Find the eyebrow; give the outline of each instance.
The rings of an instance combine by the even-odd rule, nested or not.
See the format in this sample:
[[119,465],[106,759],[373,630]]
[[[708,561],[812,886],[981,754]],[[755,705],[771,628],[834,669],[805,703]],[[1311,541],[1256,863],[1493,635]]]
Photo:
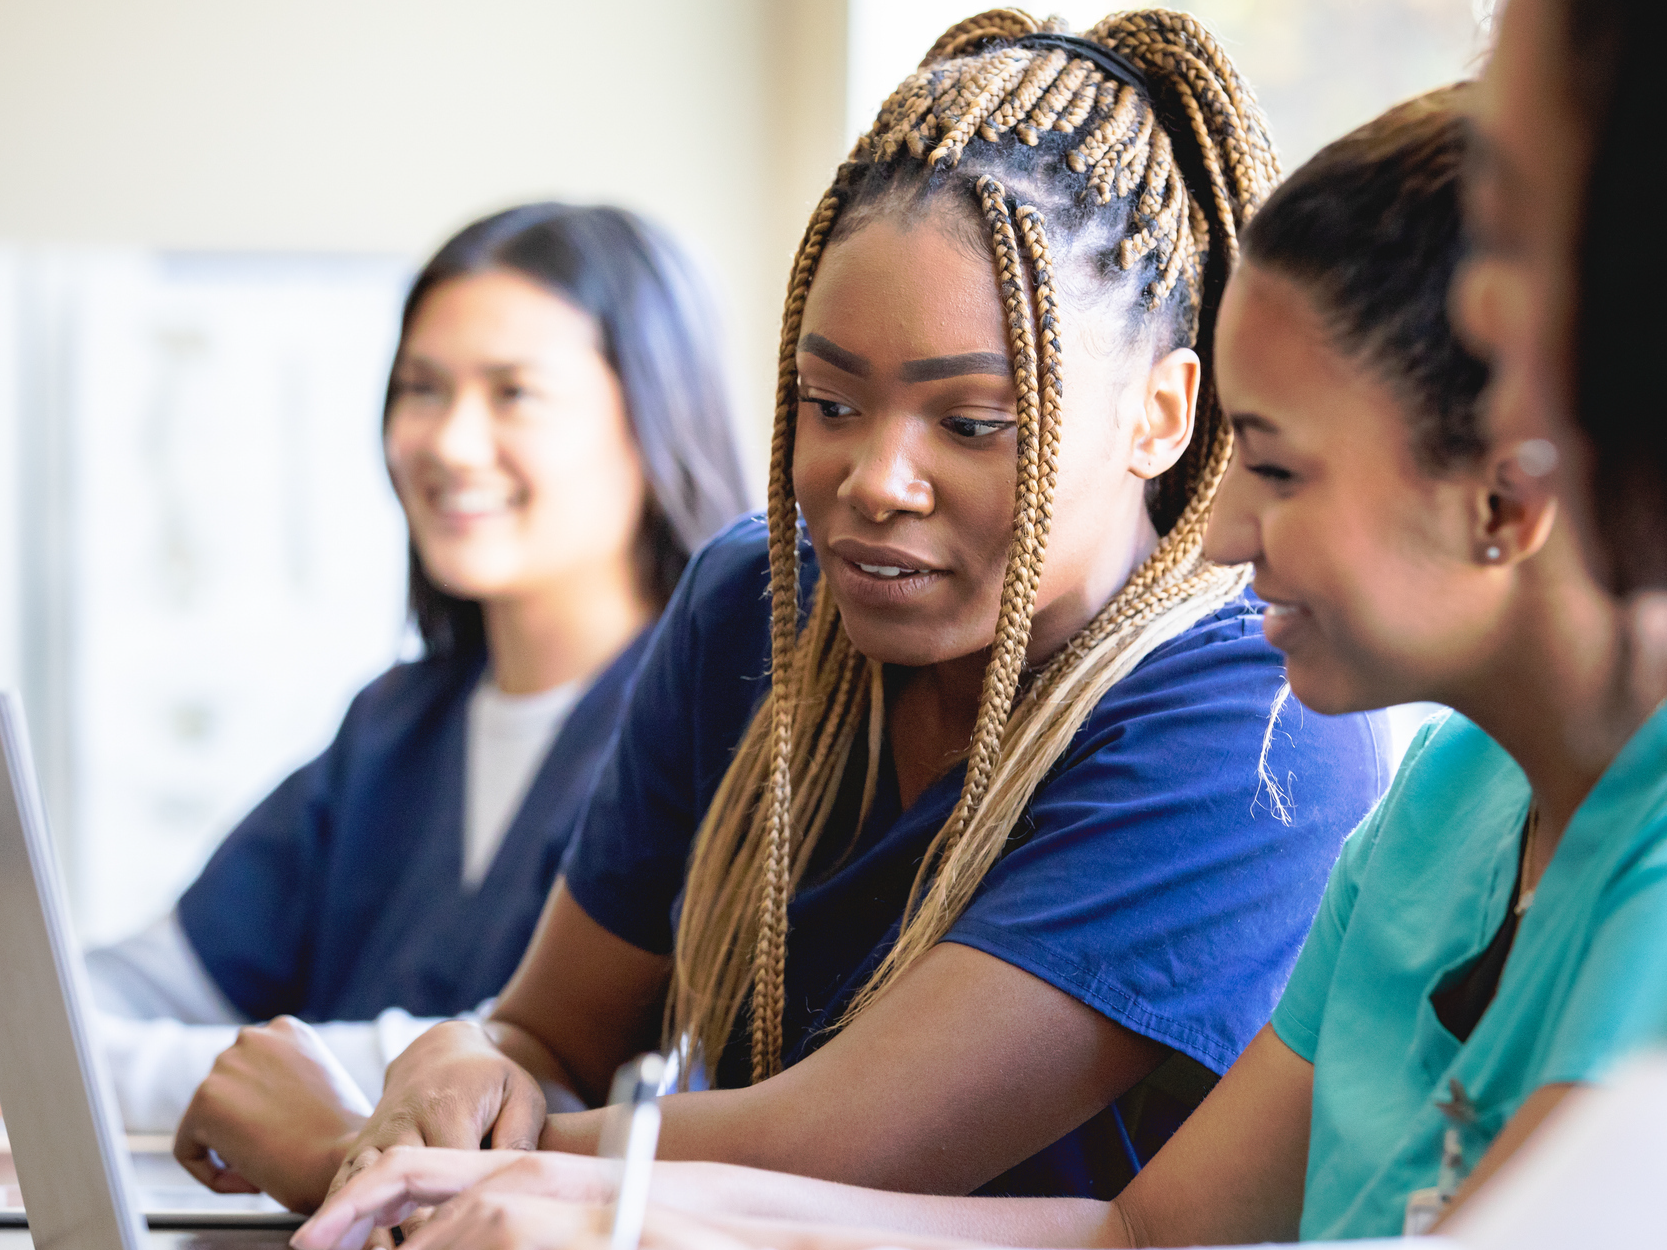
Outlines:
[[[395,358],[392,369],[396,372],[402,368],[423,370],[451,377],[459,371],[438,360],[416,353],[401,352]],[[541,368],[540,363],[537,359],[490,361],[477,367],[472,366],[462,370],[465,374],[473,372],[490,375],[503,375],[525,370],[532,371]]]
[[872,364],[866,358],[848,351],[820,334],[811,333],[802,335],[798,343],[798,350],[819,357],[844,372],[860,378],[868,378],[872,373]]
[[1275,436],[1281,433],[1279,427],[1270,419],[1254,413],[1229,415],[1229,423],[1236,434],[1248,429]]
[[942,380],[953,377],[977,374],[1008,376],[1013,371],[1006,355],[996,352],[980,351],[955,355],[927,358],[903,362],[898,371],[899,380],[908,383]]
[[[1007,357],[999,352],[979,351],[953,355],[918,359],[904,362],[898,369],[898,379],[905,383],[917,383],[970,375],[1009,376],[1012,368]],[[826,361],[842,371],[861,378],[871,377],[873,370],[872,362],[866,358],[849,351],[822,335],[812,332],[802,336],[798,344],[798,349]]]

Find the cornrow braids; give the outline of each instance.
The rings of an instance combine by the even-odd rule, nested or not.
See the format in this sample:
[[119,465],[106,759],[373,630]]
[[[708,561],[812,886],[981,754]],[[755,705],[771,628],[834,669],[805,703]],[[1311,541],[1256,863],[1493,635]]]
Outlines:
[[[844,1011],[841,1027],[863,1011],[950,929],[1020,825],[1030,798],[1104,694],[1154,649],[1243,592],[1248,571],[1211,565],[1201,542],[1211,502],[1231,456],[1232,437],[1215,397],[1209,338],[1241,229],[1278,180],[1279,166],[1258,104],[1214,38],[1191,16],[1156,9],[1117,15],[1074,37],[1057,18],[1043,24],[1017,9],[996,9],[955,24],[887,100],[813,214],[793,266],[783,322],[768,503],[772,679],[697,834],[690,861],[666,1015],[666,1041],[711,1070],[749,1002],[753,1081],[780,1071],[788,904],[827,823],[859,737],[867,742],[859,831],[873,799],[885,726],[883,667],[855,650],[824,578],[801,625],[799,538],[791,472],[797,396],[796,351],[808,292],[824,250],[873,214],[916,212],[929,201],[949,202],[984,241],[995,261],[1018,400],[1018,455],[1013,520],[996,629],[958,803],[923,855],[896,941]],[[1027,650],[1052,517],[1062,419],[1061,283],[1068,271],[1087,270],[1097,294],[1134,284],[1129,313],[1154,346],[1196,345],[1204,365],[1194,438],[1186,453],[1147,493],[1160,544],[1109,603],[1037,673],[1027,669]]]

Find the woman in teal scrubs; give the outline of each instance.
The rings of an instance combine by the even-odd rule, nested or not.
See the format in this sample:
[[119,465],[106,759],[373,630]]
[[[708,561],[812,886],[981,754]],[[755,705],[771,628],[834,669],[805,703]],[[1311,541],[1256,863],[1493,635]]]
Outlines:
[[[1482,368],[1460,349],[1446,320],[1447,285],[1463,252],[1457,190],[1464,127],[1455,93],[1409,103],[1329,148],[1283,186],[1246,233],[1244,263],[1228,288],[1216,342],[1224,405],[1240,437],[1207,540],[1215,559],[1254,563],[1268,637],[1285,653],[1292,687],[1306,705],[1326,712],[1427,699],[1456,708],[1422,730],[1389,794],[1343,849],[1314,928],[1272,1021],[1160,1154],[1110,1204],[931,1198],[854,1190],[774,1175],[665,1166],[656,1175],[656,1198],[670,1206],[888,1228],[885,1244],[910,1245],[919,1234],[1033,1245],[1174,1245],[1394,1235],[1438,1220],[1464,1202],[1569,1092],[1659,1037],[1667,964],[1667,711],[1639,698],[1627,603],[1593,580],[1574,529],[1558,516],[1552,443],[1481,421]],[[550,1199],[607,1194],[607,1180],[578,1160],[472,1158],[477,1187],[411,1240],[413,1250],[472,1243],[490,1221],[497,1246],[582,1240],[594,1217]],[[421,1151],[386,1161],[351,1183],[296,1239],[306,1249],[355,1243],[354,1219],[389,1219],[455,1193],[464,1163]],[[670,1218],[653,1230],[660,1244],[868,1246],[877,1235]],[[1489,327],[1474,274],[1461,291],[1467,326],[1487,343]],[[1483,229],[1480,278],[1506,241]]]

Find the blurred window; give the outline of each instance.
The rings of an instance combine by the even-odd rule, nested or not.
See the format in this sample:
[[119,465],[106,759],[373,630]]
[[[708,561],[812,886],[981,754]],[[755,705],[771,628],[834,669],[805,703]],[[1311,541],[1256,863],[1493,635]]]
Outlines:
[[0,269],[0,300],[17,311],[4,352],[16,361],[20,674],[36,752],[83,939],[92,944],[127,935],[166,909],[216,843],[269,788],[328,742],[352,692],[394,659],[403,631],[406,529],[382,465],[378,422],[409,264],[392,258],[50,249],[14,252]]

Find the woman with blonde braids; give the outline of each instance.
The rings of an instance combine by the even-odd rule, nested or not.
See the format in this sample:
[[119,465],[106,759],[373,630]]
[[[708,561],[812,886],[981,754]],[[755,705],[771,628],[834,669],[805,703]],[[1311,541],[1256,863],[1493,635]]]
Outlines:
[[768,519],[736,526],[697,557],[651,644],[622,734],[528,955],[486,1026],[442,1025],[405,1052],[359,1137],[319,1152],[354,1172],[397,1144],[596,1150],[599,1114],[545,1114],[547,1095],[597,1104],[617,1063],[663,1038],[712,1089],[665,1098],[662,1156],[742,1162],[898,1189],[1111,1196],[1155,1150],[1268,1018],[1344,836],[1376,797],[1386,772],[1371,722],[1284,710],[1281,661],[1264,640],[1245,569],[1212,565],[1202,551],[1204,525],[1233,443],[1202,357],[1240,230],[1278,174],[1259,109],[1225,56],[1193,18],[1155,10],[1112,17],[1080,37],[1005,9],[954,26],[889,101],[813,216],[794,268],[784,325]]
[[[1223,400],[1240,439],[1210,520],[1209,552],[1222,560],[1250,559],[1296,694],[1331,712],[1417,698],[1451,705],[1419,734],[1383,801],[1347,842],[1293,976],[1269,1024],[1175,1137],[1111,1203],[907,1196],[704,1164],[660,1164],[654,1177],[655,1212],[644,1241],[655,1250],[857,1250],[878,1245],[936,1250],[949,1237],[1035,1246],[1195,1245],[1394,1236],[1455,1214],[1455,1244],[1503,1244],[1476,1196],[1555,1108],[1641,1046],[1660,1046],[1667,991],[1667,707],[1637,703],[1627,601],[1592,577],[1578,530],[1546,483],[1556,462],[1543,438],[1522,438],[1524,391],[1496,391],[1483,403],[1486,369],[1459,344],[1447,315],[1450,280],[1466,249],[1457,190],[1465,160],[1467,87],[1411,101],[1328,147],[1282,186],[1246,232],[1244,260],[1225,294],[1216,342]],[[371,1221],[388,1222],[417,1201],[446,1203],[409,1249],[598,1247],[608,1212],[559,1200],[609,1198],[609,1175],[583,1160],[410,1150],[357,1177],[296,1239],[305,1250],[353,1250]],[[1536,265],[1489,238],[1478,266]],[[818,1217],[822,1228],[738,1219],[734,1214]],[[1520,26],[1500,42],[1500,57],[1520,55]],[[1519,343],[1500,368],[1522,368]]]

